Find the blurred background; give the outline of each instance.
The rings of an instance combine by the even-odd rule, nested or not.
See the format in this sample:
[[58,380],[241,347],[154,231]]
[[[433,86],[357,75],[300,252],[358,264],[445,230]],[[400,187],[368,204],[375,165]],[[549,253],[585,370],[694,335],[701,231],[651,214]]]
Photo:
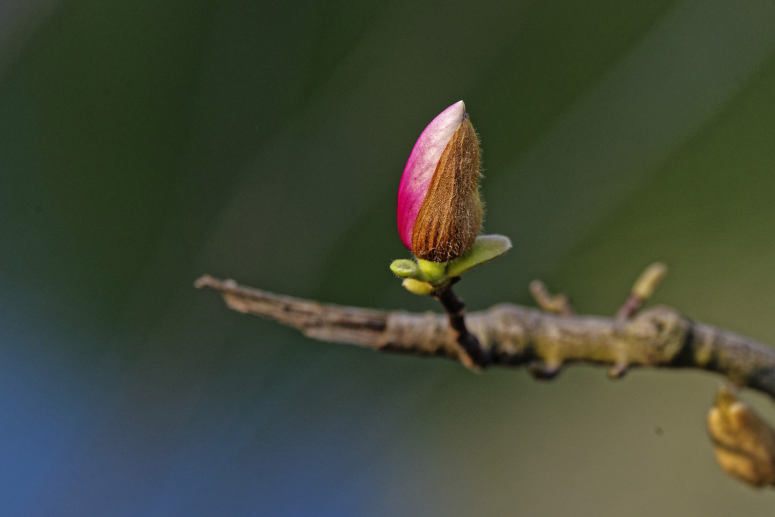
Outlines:
[[[571,296],[579,312],[613,314],[644,265],[665,260],[671,271],[655,302],[670,303],[693,317],[775,344],[772,321],[775,203],[775,4],[770,0],[423,2],[408,1],[329,2],[3,0],[0,14],[0,514],[29,516],[306,515],[680,515],[685,516],[772,515],[775,491],[755,491],[727,477],[715,465],[703,418],[721,378],[696,371],[636,371],[615,384],[598,368],[574,366],[552,383],[535,383],[524,370],[495,369],[476,376],[451,361],[382,354],[313,341],[268,321],[229,312],[215,294],[196,291],[191,282],[204,271],[277,292],[338,303],[391,309],[438,310],[432,300],[410,296],[386,269],[391,259],[408,256],[395,231],[395,196],[402,169],[416,137],[437,112],[463,98],[484,146],[486,231],[510,235],[516,246],[508,255],[468,275],[458,290],[472,310],[505,301],[531,304],[526,285],[536,277]],[[775,423],[773,403],[749,392],[745,397]]]

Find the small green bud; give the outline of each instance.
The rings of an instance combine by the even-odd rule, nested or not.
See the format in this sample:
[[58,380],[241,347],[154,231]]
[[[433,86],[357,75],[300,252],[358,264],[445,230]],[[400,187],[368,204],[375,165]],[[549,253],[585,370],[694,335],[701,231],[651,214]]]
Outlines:
[[658,286],[667,274],[667,267],[663,264],[658,262],[650,265],[646,269],[640,276],[635,283],[632,289],[631,294],[643,300],[647,300],[651,297]]
[[415,277],[419,275],[419,269],[417,265],[414,261],[407,259],[396,259],[390,265],[390,269],[397,277],[404,278]]
[[445,272],[447,264],[446,262],[434,262],[418,258],[417,263],[421,272],[422,272],[424,279],[432,283],[437,283],[445,278]]
[[421,295],[430,295],[433,290],[433,285],[427,282],[422,281],[412,278],[406,278],[402,283],[402,285],[405,289],[414,294]]

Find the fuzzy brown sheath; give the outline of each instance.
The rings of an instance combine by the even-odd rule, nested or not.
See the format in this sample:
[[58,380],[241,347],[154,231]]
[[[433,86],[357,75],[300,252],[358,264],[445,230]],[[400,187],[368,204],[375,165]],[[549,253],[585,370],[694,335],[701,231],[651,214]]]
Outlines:
[[441,156],[414,224],[412,236],[412,251],[417,257],[434,262],[446,262],[463,254],[471,247],[481,227],[483,214],[482,205],[479,194],[479,141],[470,120],[466,117],[455,132]]

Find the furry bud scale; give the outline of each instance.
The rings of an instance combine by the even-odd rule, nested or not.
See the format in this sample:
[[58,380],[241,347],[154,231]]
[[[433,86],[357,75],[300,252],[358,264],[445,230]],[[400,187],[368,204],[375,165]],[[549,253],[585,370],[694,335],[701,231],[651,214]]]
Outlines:
[[404,170],[398,194],[397,219],[399,233],[404,243],[417,257],[434,262],[446,262],[463,255],[473,244],[482,225],[483,209],[479,194],[479,145],[476,133],[465,111],[464,103],[459,101],[446,109],[429,124],[417,140]]

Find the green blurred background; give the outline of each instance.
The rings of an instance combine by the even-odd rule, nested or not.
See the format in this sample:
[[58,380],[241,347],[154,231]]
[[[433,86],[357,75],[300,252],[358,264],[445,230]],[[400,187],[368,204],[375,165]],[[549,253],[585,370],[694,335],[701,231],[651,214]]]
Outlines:
[[[391,259],[408,255],[396,235],[393,205],[402,168],[417,135],[440,110],[462,97],[481,136],[485,169],[486,231],[510,235],[516,248],[503,258],[467,276],[458,290],[473,310],[504,301],[530,303],[526,285],[537,276],[572,296],[578,311],[613,314],[639,270],[655,259],[670,264],[670,278],[656,296],[695,317],[775,344],[770,305],[775,285],[775,203],[775,4],[771,0],[430,2],[395,1],[345,2],[6,0],[0,6],[0,278],[0,512],[4,515],[500,515],[681,516],[773,515],[775,494],[735,483],[715,466],[703,419],[720,379],[705,373],[637,371],[613,384],[599,368],[572,367],[552,383],[536,383],[522,370],[497,369],[475,376],[451,361],[388,355],[312,341],[274,323],[229,312],[215,295],[194,290],[191,282],[204,271],[270,290],[344,304],[436,311],[433,301],[408,295],[386,269]],[[750,394],[747,398],[775,422],[772,403]]]

